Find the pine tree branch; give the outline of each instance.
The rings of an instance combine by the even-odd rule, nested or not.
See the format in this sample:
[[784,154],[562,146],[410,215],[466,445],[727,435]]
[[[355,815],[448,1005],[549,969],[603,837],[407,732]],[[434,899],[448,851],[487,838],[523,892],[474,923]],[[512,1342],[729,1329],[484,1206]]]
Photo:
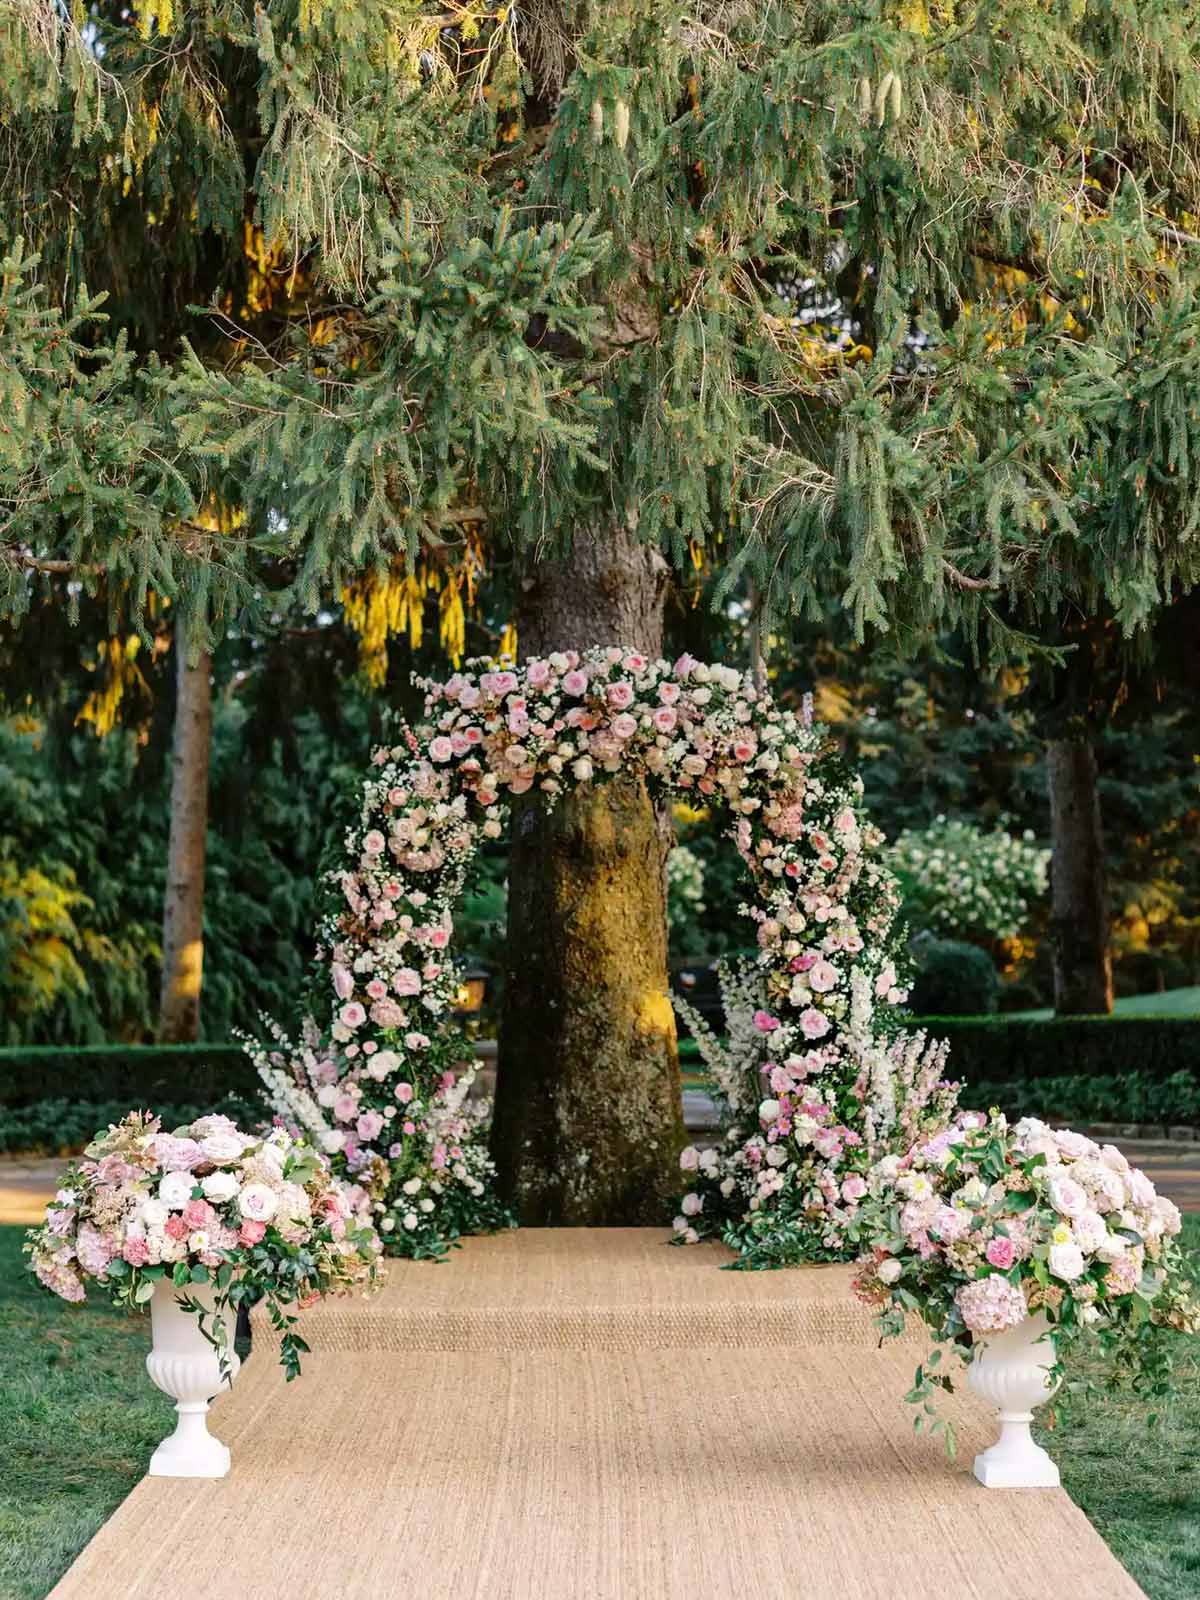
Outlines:
[[942,566],[947,576],[954,586],[963,590],[974,592],[995,591],[999,586],[989,580],[969,577],[947,559],[942,557]]

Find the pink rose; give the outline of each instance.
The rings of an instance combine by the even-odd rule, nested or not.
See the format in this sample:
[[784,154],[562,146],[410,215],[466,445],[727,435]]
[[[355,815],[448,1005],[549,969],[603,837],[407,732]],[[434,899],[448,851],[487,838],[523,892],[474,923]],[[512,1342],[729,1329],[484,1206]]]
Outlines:
[[801,1029],[805,1037],[811,1039],[823,1037],[829,1030],[831,1025],[829,1019],[818,1009],[811,1007],[802,1012],[799,1020]]
[[614,718],[611,725],[613,733],[621,740],[626,740],[632,737],[637,731],[638,724],[634,717],[626,713],[621,713]]
[[358,1028],[366,1019],[366,1011],[359,1002],[350,1002],[340,1007],[339,1016],[342,1023],[349,1028]]
[[668,734],[673,731],[677,723],[677,713],[671,705],[662,705],[654,712],[653,722],[657,731],[664,734]]
[[762,1009],[754,1011],[753,1019],[754,1025],[761,1033],[769,1033],[778,1029],[781,1025],[780,1020]]
[[380,999],[386,996],[387,992],[386,984],[381,980],[377,978],[371,980],[366,987],[366,991],[369,997],[374,1000]]
[[239,1242],[246,1246],[252,1246],[260,1242],[265,1237],[266,1227],[264,1222],[245,1218],[241,1223],[239,1231]]
[[619,711],[625,711],[634,701],[634,689],[628,681],[619,680],[608,685],[605,692],[605,697],[608,705],[613,709]]
[[562,686],[564,693],[573,696],[581,696],[586,692],[588,684],[588,677],[582,672],[575,669],[566,673],[562,680]]
[[412,1084],[406,1082],[402,1082],[396,1086],[395,1093],[396,1099],[402,1103],[408,1103],[414,1098],[414,1090]]
[[185,1239],[190,1231],[188,1225],[181,1214],[174,1214],[169,1217],[164,1225],[164,1232],[171,1238],[175,1240]]
[[535,659],[528,664],[526,670],[526,680],[532,688],[540,688],[548,682],[551,674],[551,670],[548,662],[541,659]]
[[356,1128],[359,1138],[368,1143],[375,1139],[382,1129],[384,1122],[382,1115],[376,1110],[372,1109],[365,1112],[357,1118]]
[[844,1180],[841,1186],[842,1199],[852,1203],[862,1199],[867,1192],[867,1185],[864,1179],[858,1175],[852,1175]]
[[1015,1248],[1012,1240],[1008,1237],[997,1235],[989,1241],[986,1251],[986,1259],[991,1265],[1003,1270],[1007,1270],[1013,1265],[1015,1258]]
[[398,969],[392,980],[392,986],[395,993],[401,996],[414,996],[420,993],[422,985],[420,974],[416,970],[409,967]]
[[453,747],[450,739],[444,736],[439,736],[431,740],[428,749],[429,758],[434,762],[443,763],[449,761],[453,754]]
[[369,856],[377,856],[382,854],[386,847],[386,839],[382,832],[376,829],[368,832],[363,841],[363,850]]

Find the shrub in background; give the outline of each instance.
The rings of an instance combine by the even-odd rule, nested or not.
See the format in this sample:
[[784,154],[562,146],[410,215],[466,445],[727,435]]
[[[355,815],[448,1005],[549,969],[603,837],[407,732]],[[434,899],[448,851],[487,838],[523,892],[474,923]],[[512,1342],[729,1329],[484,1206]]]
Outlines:
[[911,993],[911,1006],[919,1013],[952,1016],[986,1016],[997,1011],[1000,984],[996,965],[986,950],[960,940],[917,938],[910,949],[917,964],[917,973]]
[[1047,894],[1050,850],[1039,845],[1030,829],[1015,837],[1002,828],[985,829],[966,821],[939,816],[928,828],[902,832],[890,852],[889,865],[901,882],[906,914],[914,928],[989,944],[1019,937],[1035,906]]

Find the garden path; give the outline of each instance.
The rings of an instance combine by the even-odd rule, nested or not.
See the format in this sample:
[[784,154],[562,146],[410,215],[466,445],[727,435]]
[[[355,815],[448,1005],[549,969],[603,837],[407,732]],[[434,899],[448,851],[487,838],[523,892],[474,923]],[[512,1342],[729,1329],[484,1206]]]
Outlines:
[[120,1577],[121,1600],[275,1600],[369,1600],[410,1593],[429,1600],[693,1600],[697,1593],[757,1600],[910,1600],[929,1593],[969,1600],[1139,1599],[1141,1592],[1063,1491],[986,1492],[972,1480],[968,1463],[993,1431],[970,1396],[946,1402],[962,1436],[959,1463],[947,1463],[938,1441],[915,1437],[904,1394],[917,1346],[875,1349],[868,1316],[846,1295],[846,1268],[741,1275],[716,1270],[729,1257],[717,1244],[672,1251],[659,1230],[529,1231],[470,1241],[444,1266],[395,1262],[383,1300],[314,1308],[304,1377],[287,1386],[271,1357],[267,1329],[232,1394],[215,1407],[214,1427],[233,1449],[233,1472],[222,1482],[143,1479],[55,1589],[50,1600],[95,1600]]

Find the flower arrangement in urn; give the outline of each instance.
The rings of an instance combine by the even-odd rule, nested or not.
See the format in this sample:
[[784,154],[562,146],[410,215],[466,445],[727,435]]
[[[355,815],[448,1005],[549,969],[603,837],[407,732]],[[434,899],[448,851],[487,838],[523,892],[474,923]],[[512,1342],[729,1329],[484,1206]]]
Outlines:
[[[914,1313],[969,1366],[968,1380],[1001,1414],[1002,1438],[975,1460],[976,1477],[989,1486],[1046,1486],[1058,1483],[1057,1469],[1028,1433],[1033,1411],[1069,1376],[1068,1355],[1078,1340],[1094,1341],[1109,1359],[1110,1379],[1128,1378],[1148,1399],[1168,1393],[1175,1332],[1198,1330],[1200,1316],[1189,1277],[1189,1259],[1179,1243],[1180,1211],[1116,1148],[1026,1117],[1010,1127],[1003,1115],[961,1112],[951,1126],[916,1144],[904,1158],[887,1158],[871,1172],[865,1220],[874,1249],[860,1261],[854,1292],[880,1309],[878,1324],[885,1336],[902,1332],[908,1314]],[[936,1352],[918,1371],[909,1399],[931,1416],[934,1390],[954,1387]]]
[[295,1330],[298,1311],[325,1294],[372,1288],[377,1279],[381,1242],[363,1212],[364,1194],[334,1180],[326,1157],[279,1127],[264,1135],[243,1132],[227,1117],[212,1115],[169,1133],[151,1116],[134,1113],[98,1136],[68,1171],[42,1225],[28,1234],[29,1263],[41,1284],[70,1302],[82,1301],[88,1281],[99,1284],[118,1306],[151,1306],[154,1348],[146,1361],[152,1380],[176,1398],[180,1426],[157,1450],[150,1471],[172,1475],[221,1476],[228,1468],[228,1451],[208,1434],[204,1419],[210,1397],[232,1382],[239,1366],[232,1339],[237,1307],[265,1302],[280,1342],[280,1359],[289,1380],[300,1371],[300,1354],[309,1348]]

